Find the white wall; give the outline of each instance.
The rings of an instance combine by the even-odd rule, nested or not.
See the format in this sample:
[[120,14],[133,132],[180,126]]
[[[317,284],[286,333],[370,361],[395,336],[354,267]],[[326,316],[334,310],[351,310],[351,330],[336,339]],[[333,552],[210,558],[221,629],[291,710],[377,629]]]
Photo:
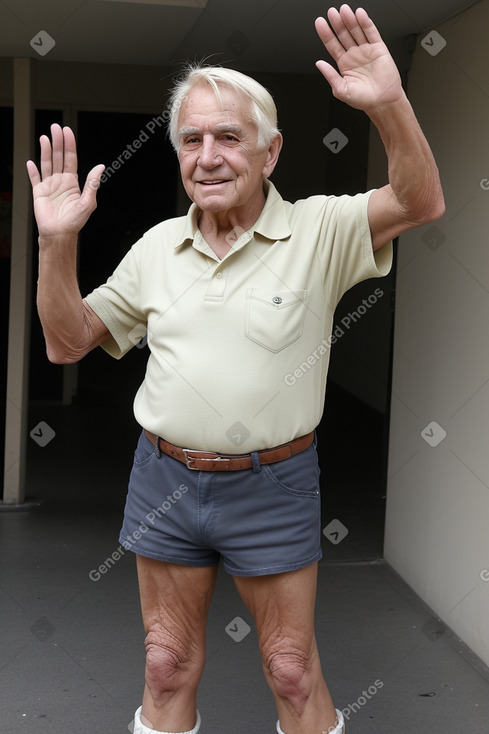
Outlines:
[[[419,38],[409,78],[409,95],[439,164],[448,211],[439,222],[406,234],[400,240],[397,282],[391,426],[385,545],[385,558],[449,626],[489,665],[489,570],[489,505],[489,82],[486,32],[489,25],[489,0],[484,0],[436,29],[447,44],[435,57],[420,45],[426,33]],[[423,435],[433,443],[444,434],[445,438],[436,446],[429,445]],[[426,428],[434,420],[440,427]]]

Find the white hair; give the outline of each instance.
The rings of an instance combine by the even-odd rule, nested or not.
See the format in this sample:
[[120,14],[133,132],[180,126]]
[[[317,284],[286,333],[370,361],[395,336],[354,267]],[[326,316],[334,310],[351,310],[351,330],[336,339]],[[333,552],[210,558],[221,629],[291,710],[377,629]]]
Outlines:
[[237,93],[245,96],[250,102],[251,118],[258,128],[258,146],[266,148],[279,132],[277,125],[277,112],[275,103],[270,93],[262,85],[252,78],[238,71],[218,66],[206,66],[199,64],[189,64],[175,82],[169,99],[170,115],[168,127],[169,137],[174,148],[177,152],[179,147],[178,126],[179,110],[191,89],[196,85],[205,83],[209,84],[215,93],[217,98],[221,101],[220,86],[228,87]]

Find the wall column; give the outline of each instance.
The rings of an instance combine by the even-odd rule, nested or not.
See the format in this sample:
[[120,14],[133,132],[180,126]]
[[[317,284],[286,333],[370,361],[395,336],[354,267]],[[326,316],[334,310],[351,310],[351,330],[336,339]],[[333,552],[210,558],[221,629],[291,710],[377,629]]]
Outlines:
[[25,164],[32,155],[33,128],[34,118],[32,100],[32,61],[26,58],[17,58],[13,60],[14,82],[14,143],[13,172],[12,242],[10,288],[6,413],[5,463],[3,493],[4,507],[18,505],[24,502],[25,489],[26,448],[28,431],[28,392],[32,251],[32,195]]

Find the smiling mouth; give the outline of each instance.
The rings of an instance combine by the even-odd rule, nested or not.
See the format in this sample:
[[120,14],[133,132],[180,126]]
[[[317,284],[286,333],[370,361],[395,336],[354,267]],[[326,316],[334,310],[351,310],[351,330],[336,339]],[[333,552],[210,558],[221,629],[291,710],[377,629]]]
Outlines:
[[214,180],[203,180],[199,181],[200,184],[206,186],[218,185],[221,184],[226,183],[229,181],[226,179],[218,179]]

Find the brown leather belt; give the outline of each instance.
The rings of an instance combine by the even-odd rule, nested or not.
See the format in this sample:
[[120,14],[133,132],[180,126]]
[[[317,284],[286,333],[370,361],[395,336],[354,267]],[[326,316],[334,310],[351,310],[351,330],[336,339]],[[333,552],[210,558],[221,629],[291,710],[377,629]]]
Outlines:
[[[253,462],[251,454],[237,455],[220,454],[216,453],[182,448],[174,445],[145,430],[146,435],[153,445],[169,456],[182,462],[191,470],[212,471],[228,471],[248,469],[252,468]],[[314,431],[290,442],[271,449],[263,450],[256,452],[260,464],[270,464],[283,460],[303,451],[311,445],[314,437]]]

